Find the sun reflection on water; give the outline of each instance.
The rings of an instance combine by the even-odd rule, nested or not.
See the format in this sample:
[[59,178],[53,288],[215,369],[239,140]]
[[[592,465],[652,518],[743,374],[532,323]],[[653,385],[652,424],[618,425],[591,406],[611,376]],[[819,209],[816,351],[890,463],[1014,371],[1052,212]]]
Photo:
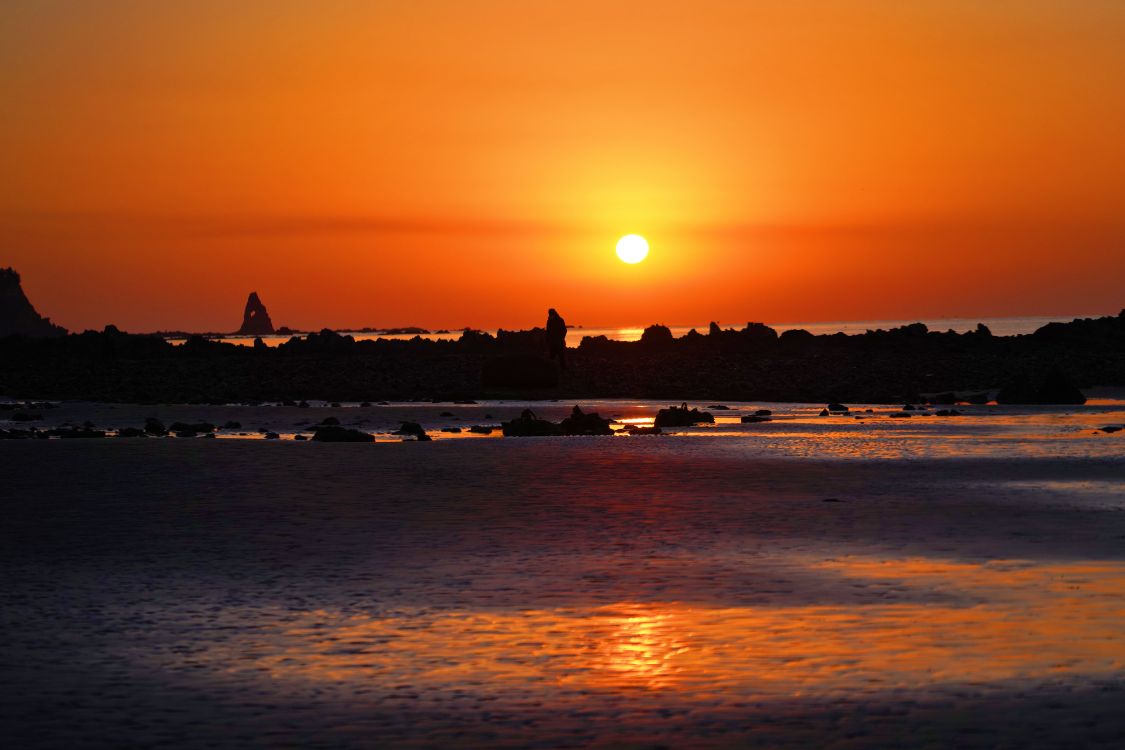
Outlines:
[[1117,562],[1048,565],[1009,561],[981,565],[929,560],[876,560],[864,558],[822,561],[809,566],[841,575],[841,587],[917,588],[933,601],[885,604],[826,604],[791,606],[705,606],[674,602],[622,602],[611,606],[505,611],[401,611],[382,618],[322,610],[304,613],[294,622],[250,643],[232,643],[212,656],[229,659],[229,671],[256,669],[277,680],[360,682],[370,688],[408,685],[417,690],[444,691],[467,686],[495,691],[514,690],[544,697],[602,692],[650,692],[690,694],[693,700],[850,693],[856,691],[917,690],[948,684],[995,684],[1010,680],[1084,678],[1119,673],[1125,664],[1125,642],[1119,626],[1125,621],[1125,566]]

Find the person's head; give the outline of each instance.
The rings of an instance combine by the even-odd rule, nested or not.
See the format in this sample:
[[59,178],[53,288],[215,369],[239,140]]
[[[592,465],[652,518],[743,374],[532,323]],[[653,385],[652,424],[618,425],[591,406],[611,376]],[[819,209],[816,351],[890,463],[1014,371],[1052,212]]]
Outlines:
[[550,308],[548,312],[548,316],[551,317],[558,317],[558,314],[555,308]]

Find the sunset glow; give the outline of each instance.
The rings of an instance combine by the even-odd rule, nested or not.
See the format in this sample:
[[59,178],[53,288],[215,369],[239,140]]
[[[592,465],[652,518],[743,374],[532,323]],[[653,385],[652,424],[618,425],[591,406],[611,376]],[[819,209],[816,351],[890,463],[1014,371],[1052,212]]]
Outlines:
[[[1002,4],[949,0],[859,3],[722,2],[527,3],[504,0],[302,4],[134,3],[112,0],[102,3],[7,4],[0,12],[0,75],[7,115],[0,124],[0,233],[6,262],[22,271],[26,289],[57,322],[76,329],[114,323],[130,329],[227,330],[249,290],[262,292],[279,324],[314,328],[367,325],[516,326],[536,324],[546,306],[567,299],[566,319],[589,326],[728,320],[799,321],[897,319],[941,315],[1116,313],[1124,274],[1125,130],[1125,6],[1113,2]],[[631,275],[629,295],[616,296],[623,266],[605,250],[624,227],[644,227],[649,240],[677,250]],[[496,284],[499,273],[525,281],[499,298],[479,292]],[[752,301],[743,286],[751,268],[756,282]],[[872,291],[858,295],[841,280]]]

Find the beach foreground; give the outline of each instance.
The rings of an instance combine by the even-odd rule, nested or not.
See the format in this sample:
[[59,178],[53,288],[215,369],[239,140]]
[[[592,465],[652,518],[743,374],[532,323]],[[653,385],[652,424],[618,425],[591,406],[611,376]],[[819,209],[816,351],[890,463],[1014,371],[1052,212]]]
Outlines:
[[[915,418],[856,425],[839,418],[691,429],[657,438],[448,439],[430,443],[324,444],[258,440],[140,439],[8,441],[0,445],[6,485],[0,534],[0,722],[12,747],[889,747],[1120,747],[1124,736],[1125,638],[1125,442],[1090,428],[1125,417],[1120,401],[1098,406],[1009,412],[989,428],[987,407],[961,421]],[[432,406],[383,413],[388,424]],[[602,404],[631,415],[646,406]]]

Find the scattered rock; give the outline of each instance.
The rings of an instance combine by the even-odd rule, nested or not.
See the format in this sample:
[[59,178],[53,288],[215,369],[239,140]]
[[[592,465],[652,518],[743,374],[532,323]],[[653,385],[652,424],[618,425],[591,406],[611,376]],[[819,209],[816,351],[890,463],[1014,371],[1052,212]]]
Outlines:
[[474,425],[468,428],[468,431],[471,433],[489,435],[494,431],[494,428],[489,426]]
[[400,429],[391,434],[396,434],[406,436],[412,436],[419,441],[432,441],[420,424],[415,422],[402,422]]
[[911,418],[912,416],[909,412],[897,412],[896,413],[892,413],[887,416],[890,418]]
[[714,424],[715,420],[712,414],[693,408],[689,408],[685,402],[678,407],[673,406],[659,411],[654,422],[654,426],[661,427],[679,427],[690,426],[702,423]]
[[328,442],[373,442],[375,438],[370,434],[357,430],[345,428],[333,425],[318,426],[315,433],[312,438],[313,441]]
[[462,433],[462,428],[458,427],[446,427],[439,430],[444,433],[457,434]]
[[540,419],[529,409],[525,409],[518,418],[501,424],[503,435],[507,437],[534,437],[557,436],[562,434],[561,427],[549,421]]
[[276,432],[271,431],[267,431],[264,435],[264,439],[269,440],[276,440],[280,439],[280,434]]
[[772,416],[760,416],[755,414],[753,415],[746,415],[741,418],[741,423],[759,423],[772,421]]
[[942,409],[934,412],[934,415],[940,417],[950,417],[959,416],[963,413],[955,409]]
[[596,413],[583,413],[579,406],[575,405],[570,416],[563,420],[560,425],[563,434],[571,436],[583,436],[612,435],[613,431],[610,426],[610,420],[602,418]]
[[215,425],[206,422],[194,423],[190,423],[174,422],[168,429],[173,432],[181,432],[204,433],[213,432],[215,429]]

